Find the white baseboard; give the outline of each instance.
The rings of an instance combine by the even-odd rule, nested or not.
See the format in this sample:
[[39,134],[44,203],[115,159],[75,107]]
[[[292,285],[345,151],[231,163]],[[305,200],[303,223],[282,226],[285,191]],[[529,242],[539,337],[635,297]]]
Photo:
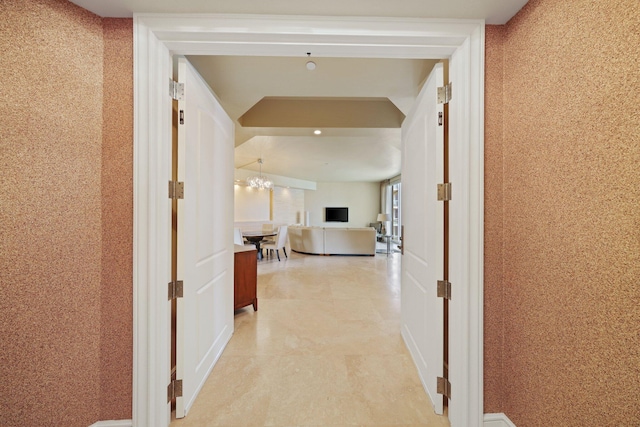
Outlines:
[[[504,413],[498,413],[496,414],[484,414],[483,423],[483,427],[517,427],[509,419]],[[132,427],[132,420],[113,420],[109,421],[100,421],[93,424],[88,427]]]
[[132,420],[112,420],[108,421],[99,421],[95,423],[88,427],[132,427],[133,425]]
[[483,423],[483,427],[516,427],[514,423],[503,413],[495,413],[493,414],[484,414]]

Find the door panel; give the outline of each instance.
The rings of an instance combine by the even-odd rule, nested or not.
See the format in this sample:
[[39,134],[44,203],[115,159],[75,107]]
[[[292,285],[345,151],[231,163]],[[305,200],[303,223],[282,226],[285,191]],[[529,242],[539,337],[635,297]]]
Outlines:
[[443,279],[443,244],[444,239],[443,206],[437,199],[437,184],[443,182],[444,164],[444,138],[443,127],[438,125],[438,113],[443,111],[442,105],[437,105],[437,87],[443,85],[443,65],[437,63],[417,99],[415,107],[405,120],[402,127],[402,218],[404,228],[402,270],[402,335],[417,366],[421,379],[438,415],[443,413],[443,397],[437,393],[437,377],[443,376],[443,301],[437,297],[437,281]]
[[176,377],[183,380],[183,396],[176,398],[176,417],[180,418],[185,416],[233,332],[233,158],[234,136],[233,123],[221,107],[208,87],[186,59],[180,58],[178,62],[178,80],[186,85],[184,99],[178,103],[178,109],[183,112],[184,124],[178,124],[178,180],[185,183],[184,199],[178,201],[177,264],[177,278],[184,281],[184,297],[177,300]]

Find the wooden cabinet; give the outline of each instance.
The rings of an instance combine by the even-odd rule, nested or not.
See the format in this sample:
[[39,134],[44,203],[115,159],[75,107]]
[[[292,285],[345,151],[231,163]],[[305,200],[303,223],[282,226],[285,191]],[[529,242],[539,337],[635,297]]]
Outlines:
[[234,257],[234,310],[244,307],[248,305],[253,305],[254,311],[257,311],[257,249],[240,246],[236,246]]

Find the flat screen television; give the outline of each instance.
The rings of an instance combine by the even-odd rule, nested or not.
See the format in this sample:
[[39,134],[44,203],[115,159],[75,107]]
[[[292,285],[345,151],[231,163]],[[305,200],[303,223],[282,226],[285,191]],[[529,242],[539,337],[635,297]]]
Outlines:
[[325,222],[348,222],[348,207],[325,207]]

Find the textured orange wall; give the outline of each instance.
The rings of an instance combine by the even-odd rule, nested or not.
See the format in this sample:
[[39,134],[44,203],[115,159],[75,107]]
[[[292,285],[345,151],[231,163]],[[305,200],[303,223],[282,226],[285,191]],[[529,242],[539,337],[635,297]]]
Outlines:
[[133,199],[133,21],[129,19],[104,19],[104,83],[102,169],[102,276],[101,305],[102,309],[101,328],[101,420],[130,419],[132,415],[132,338],[133,312],[132,290]]
[[2,53],[0,86],[3,98],[0,115],[0,167],[2,171],[0,190],[0,270],[2,274],[0,370],[0,423],[4,426],[87,426],[98,420],[99,410],[101,292],[101,185],[103,32],[100,18],[65,1],[45,0],[0,1],[0,49]]
[[64,0],[0,2],[0,48],[3,53],[0,69],[3,102],[0,108],[0,166],[2,170],[0,192],[0,269],[2,273],[2,297],[0,301],[0,377],[0,425],[5,426],[86,426],[100,420],[132,418],[132,133],[133,123],[132,20],[102,19]]
[[484,314],[485,318],[484,341],[484,413],[502,413],[500,406],[503,400],[502,356],[504,327],[503,322],[503,282],[502,269],[503,253],[502,249],[503,233],[503,222],[502,161],[503,101],[502,97],[503,83],[503,50],[504,26],[487,26],[485,33],[486,50],[485,55],[486,70],[485,75],[485,208],[484,233],[485,245],[484,257],[485,261],[484,276]]
[[[494,379],[486,382],[489,408],[501,408],[517,426],[640,426],[640,208],[640,4],[637,0],[613,1],[574,0],[569,2],[533,0],[504,27],[503,64],[498,56],[487,63],[488,74],[503,66],[503,167],[502,188],[487,187],[487,192],[502,191],[503,241],[493,234],[486,244],[493,252],[502,246],[504,260],[486,268],[503,270],[503,318],[487,317],[485,329],[504,328],[503,352],[495,351],[502,364],[503,395],[491,388],[498,386]],[[497,119],[488,113],[487,124]]]

